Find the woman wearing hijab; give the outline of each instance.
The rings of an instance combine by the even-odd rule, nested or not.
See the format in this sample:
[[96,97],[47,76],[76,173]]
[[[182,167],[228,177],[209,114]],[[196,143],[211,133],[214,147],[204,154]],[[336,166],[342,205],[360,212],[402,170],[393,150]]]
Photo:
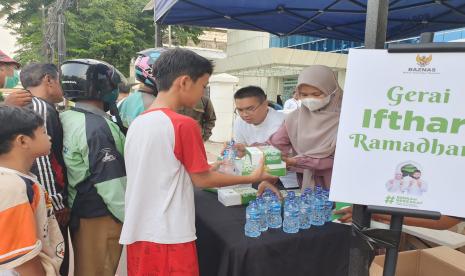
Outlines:
[[302,188],[316,185],[321,185],[329,189],[331,182],[331,178],[336,142],[342,96],[342,90],[339,86],[334,74],[330,68],[320,65],[313,65],[303,70],[298,77],[297,91],[301,102],[301,107],[289,114],[284,123],[270,139],[269,143],[282,151],[284,160],[291,171],[297,172],[299,184]]

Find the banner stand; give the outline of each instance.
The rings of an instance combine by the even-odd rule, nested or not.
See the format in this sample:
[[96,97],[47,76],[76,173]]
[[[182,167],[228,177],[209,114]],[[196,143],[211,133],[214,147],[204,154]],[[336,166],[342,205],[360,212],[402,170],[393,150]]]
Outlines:
[[391,215],[390,230],[394,232],[396,236],[395,238],[397,242],[395,247],[388,247],[386,250],[386,254],[384,266],[383,276],[394,276],[395,274],[399,248],[398,245],[400,241],[401,237],[403,221],[404,217],[411,217],[437,220],[441,217],[441,213],[432,211],[426,211],[410,209],[378,206],[368,205],[366,211],[372,214],[382,214]]
[[[396,246],[387,247],[386,252],[386,256],[384,266],[383,276],[395,276],[399,246],[401,236],[404,217],[411,217],[438,220],[441,216],[441,213],[432,211],[426,211],[411,209],[376,206],[370,205],[366,206],[360,205],[354,205],[354,213],[357,208],[360,213],[358,217],[370,218],[372,214],[382,214],[391,215],[390,231],[395,234]],[[465,43],[456,42],[440,43],[432,43],[431,41],[434,33],[427,33],[422,34],[420,44],[401,44],[389,45],[388,52],[393,54],[400,53],[418,53],[425,52],[429,53],[460,52],[465,52]],[[366,225],[364,222],[362,225]]]

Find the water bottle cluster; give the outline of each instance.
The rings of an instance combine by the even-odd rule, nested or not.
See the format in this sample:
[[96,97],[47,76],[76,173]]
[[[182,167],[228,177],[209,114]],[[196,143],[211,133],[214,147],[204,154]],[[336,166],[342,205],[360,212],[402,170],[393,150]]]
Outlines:
[[268,228],[282,228],[285,233],[296,233],[301,229],[309,229],[312,225],[321,226],[326,222],[331,220],[331,215],[333,203],[328,200],[329,192],[320,186],[316,186],[314,190],[306,188],[300,197],[296,196],[294,192],[290,191],[284,201],[283,208],[281,208],[281,202],[275,194],[268,189],[264,193],[255,200],[250,202],[246,210],[246,214],[245,235],[249,237],[258,237],[263,232],[268,230]]

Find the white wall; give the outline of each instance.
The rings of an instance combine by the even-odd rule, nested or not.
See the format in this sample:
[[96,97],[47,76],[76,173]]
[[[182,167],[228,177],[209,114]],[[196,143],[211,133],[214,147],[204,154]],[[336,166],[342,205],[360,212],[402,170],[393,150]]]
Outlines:
[[[233,57],[240,54],[247,53],[262,49],[269,48],[270,35],[269,33],[252,31],[232,30],[228,30],[228,37],[227,41],[228,45],[226,51],[228,57]],[[277,93],[282,91],[282,78],[270,77],[262,77],[242,76],[238,75],[239,81],[238,86],[241,87],[252,85],[261,87],[267,94],[269,99],[276,101]]]
[[234,112],[234,107],[233,96],[237,86],[238,78],[227,74],[221,74],[217,75],[213,75],[210,79],[210,98],[214,107],[217,119],[215,123],[210,140],[214,142],[225,142],[231,139],[233,130]]
[[228,30],[227,36],[227,47],[226,52],[228,57],[232,57],[239,54],[249,52],[260,49],[269,48],[270,33],[250,31],[234,30]]

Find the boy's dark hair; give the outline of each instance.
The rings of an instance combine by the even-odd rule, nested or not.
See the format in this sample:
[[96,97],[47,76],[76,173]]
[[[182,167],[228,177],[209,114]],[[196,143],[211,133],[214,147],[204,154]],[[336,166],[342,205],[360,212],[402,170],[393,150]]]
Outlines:
[[245,98],[254,97],[258,98],[260,102],[262,102],[266,100],[267,98],[265,93],[262,88],[261,88],[257,86],[246,86],[236,91],[234,95],[234,99],[241,99]]
[[11,149],[11,142],[19,135],[25,135],[30,137],[34,137],[34,131],[38,128],[44,125],[44,121],[40,115],[31,110],[23,108],[3,105],[0,105],[0,155],[8,153]]
[[213,69],[213,65],[209,60],[189,50],[178,48],[176,48],[163,52],[153,65],[153,76],[157,85],[158,91],[165,91],[170,89],[175,79],[181,76],[186,75],[190,77],[195,82],[201,77],[206,74],[212,75]]
[[58,79],[58,71],[57,67],[53,64],[45,63],[31,63],[22,68],[20,75],[20,80],[22,85],[26,90],[30,87],[35,87],[41,84],[43,78],[48,75],[53,79]]
[[418,170],[416,170],[411,174],[417,173],[421,173],[421,171],[417,169]]

